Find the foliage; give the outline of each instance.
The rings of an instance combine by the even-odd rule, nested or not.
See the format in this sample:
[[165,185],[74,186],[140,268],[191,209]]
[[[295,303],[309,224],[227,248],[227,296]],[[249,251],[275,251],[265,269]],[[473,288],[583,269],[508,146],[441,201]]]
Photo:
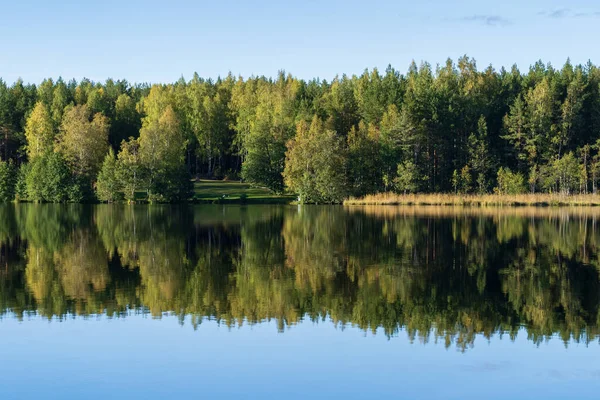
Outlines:
[[57,153],[51,153],[34,158],[27,169],[26,184],[26,189],[27,199],[34,202],[54,202],[58,203],[65,202],[70,199],[79,200],[79,191],[77,187],[78,182],[74,182],[72,175],[64,159]]
[[525,184],[523,175],[520,173],[513,173],[509,168],[500,167],[497,173],[497,178],[498,186],[494,190],[496,193],[504,195],[505,194],[519,194],[525,192]]
[[121,149],[117,156],[116,173],[116,177],[123,191],[125,199],[131,202],[136,201],[136,192],[141,189],[147,186],[147,171],[141,160],[139,139],[129,138],[129,141],[123,141],[121,145]]
[[569,152],[559,159],[554,160],[551,164],[545,166],[541,172],[543,185],[544,189],[550,192],[559,192],[567,195],[579,189],[580,183],[580,167],[576,158],[572,152]]
[[61,153],[73,172],[80,176],[85,176],[94,178],[99,170],[108,147],[108,141],[109,123],[107,118],[98,112],[92,116],[91,110],[86,105],[67,107],[62,121],[61,130],[58,139],[57,150]]
[[12,162],[0,161],[0,202],[5,202],[12,201],[15,197],[16,174],[16,170]]
[[[189,174],[185,174],[184,157],[187,144],[182,131],[180,121],[171,106],[167,105],[163,111],[158,110],[156,115],[149,114],[146,118],[140,132],[139,145],[140,160],[148,175],[147,189],[150,200],[167,201],[179,200],[185,198],[185,194],[189,192],[189,184],[184,183],[190,180]],[[181,184],[181,188],[172,187]]]
[[49,112],[45,104],[41,102],[37,102],[27,121],[25,129],[25,136],[27,140],[27,154],[30,160],[47,153],[53,151],[54,139],[54,126]]
[[[196,75],[167,84],[131,84],[124,80],[107,80],[103,82],[46,79],[38,85],[23,83],[20,79],[10,86],[0,79],[0,157],[18,166],[32,162],[39,157],[58,151],[78,183],[79,197],[87,199],[110,145],[116,154],[122,153],[122,143],[133,144],[128,138],[139,139],[139,158],[134,164],[137,171],[119,172],[128,182],[128,199],[133,200],[132,188],[149,201],[177,201],[186,198],[188,184],[184,171],[195,177],[241,176],[245,182],[280,193],[293,190],[284,183],[287,144],[298,139],[296,125],[317,116],[328,131],[341,140],[340,148],[346,159],[335,175],[345,176],[345,192],[357,197],[392,190],[426,193],[440,192],[485,193],[498,184],[496,171],[501,167],[522,175],[531,192],[597,193],[600,167],[600,69],[591,63],[575,66],[567,61],[561,70],[540,62],[521,72],[516,66],[508,70],[478,69],[475,60],[466,56],[436,66],[412,63],[404,75],[390,66],[384,71],[373,69],[354,76],[340,75],[330,81],[298,79],[282,71],[275,78],[226,76],[213,81]],[[400,182],[410,165],[410,186],[394,187],[394,182]],[[571,152],[575,158],[562,159]],[[176,190],[176,181],[184,186]]]
[[353,126],[348,134],[348,153],[349,165],[348,172],[350,179],[350,183],[353,196],[362,196],[366,194],[376,192],[382,185],[382,170],[378,167],[381,163],[380,157],[382,153],[379,142],[379,132],[373,124],[366,125],[362,120],[357,127]]
[[341,203],[347,196],[347,186],[344,168],[347,158],[343,141],[333,131],[326,129],[322,121],[316,115],[309,126],[305,121],[298,124],[296,138],[288,142],[286,156],[286,166],[283,174],[286,185],[291,191],[298,194],[300,203]]
[[415,193],[418,189],[418,175],[417,169],[415,165],[412,161],[405,161],[397,165],[397,175],[394,179],[394,186],[397,191],[405,194],[410,193]]
[[105,157],[102,167],[98,175],[96,186],[96,195],[99,200],[103,202],[113,202],[117,200],[121,197],[121,184],[119,180],[117,160],[115,156],[114,152],[111,148]]

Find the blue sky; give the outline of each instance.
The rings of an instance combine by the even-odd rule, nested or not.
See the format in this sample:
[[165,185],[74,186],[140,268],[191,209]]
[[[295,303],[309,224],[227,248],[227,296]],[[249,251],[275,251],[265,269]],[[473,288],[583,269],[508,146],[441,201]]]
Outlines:
[[301,78],[317,77],[330,79],[337,74],[359,74],[366,68],[384,68],[390,64],[405,73],[411,60],[441,63],[448,57],[455,59],[464,54],[476,59],[480,68],[492,64],[497,68],[515,63],[524,71],[539,58],[560,67],[569,56],[574,63],[600,62],[596,41],[600,33],[600,3],[591,0],[449,1],[445,0],[397,1],[386,0],[302,1],[261,0],[247,1],[177,1],[132,0],[76,1],[0,0],[0,76],[10,83],[20,77],[27,82],[40,82],[44,77],[84,78],[97,80],[125,78],[132,82],[173,82],[181,76],[190,78],[195,70],[203,77],[224,76],[230,71],[236,75],[275,75],[281,68]]

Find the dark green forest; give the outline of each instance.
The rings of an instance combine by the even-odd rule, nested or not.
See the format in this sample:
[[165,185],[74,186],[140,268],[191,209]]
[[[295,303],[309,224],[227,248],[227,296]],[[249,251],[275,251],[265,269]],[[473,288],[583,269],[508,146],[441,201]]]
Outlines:
[[282,72],[275,78],[227,76],[216,80],[200,78],[196,73],[190,81],[183,78],[172,84],[131,84],[123,79],[101,82],[46,79],[38,85],[18,81],[12,84],[0,81],[0,201],[65,202],[140,200],[155,202],[183,201],[190,199],[193,177],[239,179],[281,193],[295,193],[301,202],[337,203],[347,198],[383,192],[414,193],[596,193],[600,162],[600,69],[591,63],[574,66],[568,60],[560,70],[539,61],[523,73],[517,68],[495,70],[492,66],[479,71],[473,59],[465,57],[436,66],[412,63],[404,75],[390,66],[383,72],[374,69],[357,76],[339,76],[331,80],[302,80]]

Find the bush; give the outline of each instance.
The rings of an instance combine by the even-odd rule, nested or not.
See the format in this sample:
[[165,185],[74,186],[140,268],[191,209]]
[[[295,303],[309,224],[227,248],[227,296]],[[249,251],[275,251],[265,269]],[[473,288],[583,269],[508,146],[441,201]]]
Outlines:
[[513,173],[509,168],[505,168],[501,167],[498,171],[497,178],[498,186],[494,190],[495,193],[500,194],[511,194],[511,195],[524,193],[526,189],[525,186],[525,181],[523,175],[519,173]]
[[193,192],[193,185],[190,174],[184,166],[180,168],[163,171],[157,176],[150,189],[151,196],[149,199],[150,201],[165,202],[179,202],[188,200],[191,196]]
[[397,165],[397,176],[393,179],[393,183],[395,188],[397,192],[405,194],[410,193],[415,193],[418,188],[418,172],[415,164],[412,161],[408,160]]
[[53,202],[57,203],[64,202],[68,200],[79,201],[83,198],[79,194],[79,189],[76,187],[78,182],[74,182],[68,167],[60,155],[56,153],[49,154],[37,157],[31,162],[26,172],[25,182],[27,199],[36,202]]

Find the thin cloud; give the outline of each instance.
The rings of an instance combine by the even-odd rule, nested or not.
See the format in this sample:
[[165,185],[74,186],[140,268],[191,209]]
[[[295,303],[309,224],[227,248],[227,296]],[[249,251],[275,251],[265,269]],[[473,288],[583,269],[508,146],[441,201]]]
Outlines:
[[541,11],[537,13],[537,15],[555,19],[576,18],[581,18],[600,17],[600,12],[589,12],[575,11],[568,8],[563,8],[550,11]]
[[558,9],[550,12],[546,15],[551,18],[557,18],[555,19],[563,18],[571,16],[571,10],[567,8],[561,8],[563,9]]
[[510,20],[499,15],[470,15],[472,16],[467,16],[459,19],[460,21],[469,22],[481,23],[488,26],[504,26],[512,24]]
[[575,14],[574,13],[574,17],[580,18],[584,17],[600,17],[600,12],[580,12]]

